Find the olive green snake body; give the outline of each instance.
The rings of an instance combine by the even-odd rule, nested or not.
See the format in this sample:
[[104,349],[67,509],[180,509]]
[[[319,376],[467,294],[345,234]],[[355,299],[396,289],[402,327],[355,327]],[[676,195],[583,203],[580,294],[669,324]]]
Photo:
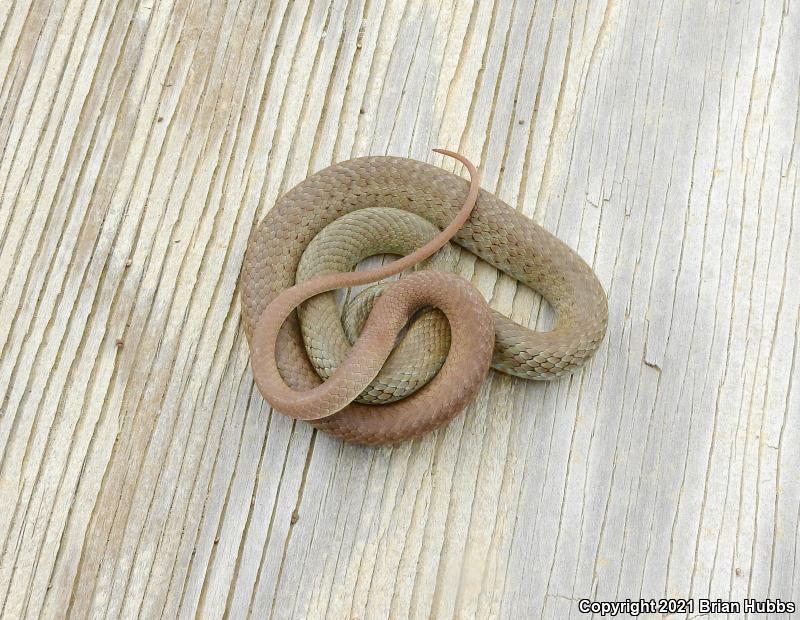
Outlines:
[[[258,390],[275,409],[345,439],[363,443],[393,442],[415,437],[446,423],[475,397],[489,367],[526,379],[552,379],[573,371],[595,352],[604,337],[608,314],[605,292],[591,268],[568,246],[493,195],[478,188],[478,171],[464,158],[448,151],[439,151],[461,161],[470,169],[471,182],[430,164],[398,157],[364,157],[335,164],[313,175],[282,196],[251,235],[241,273],[242,316],[251,351],[251,363]],[[491,310],[478,292],[465,280],[439,269],[453,269],[453,253],[446,244],[449,239],[543,295],[557,315],[554,330],[536,333]],[[342,326],[333,290],[372,282],[414,266],[431,256],[425,268],[394,283],[368,289],[355,299]],[[404,259],[364,272],[349,272],[361,259],[376,253],[407,254]]]

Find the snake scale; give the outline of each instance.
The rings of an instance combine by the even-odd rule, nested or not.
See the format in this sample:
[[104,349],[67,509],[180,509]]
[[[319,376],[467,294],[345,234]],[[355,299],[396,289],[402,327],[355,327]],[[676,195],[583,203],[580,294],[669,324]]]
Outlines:
[[[473,399],[490,367],[526,379],[550,380],[575,370],[595,352],[604,337],[608,315],[606,295],[593,270],[568,246],[493,195],[479,188],[479,172],[462,155],[440,150],[468,167],[470,181],[429,164],[405,158],[384,156],[364,157],[335,164],[307,178],[280,198],[251,235],[242,269],[241,301],[244,330],[250,344],[252,372],[261,393],[276,410],[350,441],[362,443],[389,443],[414,438],[449,421]],[[539,293],[551,304],[557,318],[551,332],[532,331],[489,309],[483,297],[466,281],[446,271],[453,262],[449,239]],[[334,289],[370,283],[419,265],[423,260],[425,268],[389,285],[377,285],[354,298],[343,328],[336,306]],[[368,271],[349,272],[362,258],[377,253],[403,254],[405,258]]]

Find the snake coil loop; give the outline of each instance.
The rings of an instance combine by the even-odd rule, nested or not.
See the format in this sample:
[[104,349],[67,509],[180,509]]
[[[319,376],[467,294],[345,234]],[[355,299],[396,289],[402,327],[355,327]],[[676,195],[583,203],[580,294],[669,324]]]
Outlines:
[[[366,443],[394,442],[418,436],[449,421],[473,399],[490,367],[527,379],[550,379],[573,371],[594,353],[604,336],[607,320],[606,294],[590,267],[568,246],[479,187],[479,173],[466,158],[449,151],[438,151],[461,161],[470,172],[471,182],[422,162],[394,157],[366,157],[337,164],[313,175],[284,195],[266,216],[250,239],[242,271],[243,320],[251,351],[251,363],[257,385],[267,401],[279,411],[351,441]],[[371,296],[374,304],[354,345],[339,337],[339,349],[322,346],[327,332],[339,333],[307,321],[301,330],[295,309],[313,297],[310,306],[327,295],[329,311],[331,290],[373,282],[413,266],[441,249],[450,239],[542,294],[556,312],[556,327],[550,332],[534,332],[491,310],[478,292],[464,280],[443,271],[419,271]],[[386,207],[408,212],[442,229],[418,249],[391,264],[360,272],[332,272],[312,266],[297,274],[304,251],[325,227],[348,214],[364,216]],[[406,338],[412,344],[392,355],[396,337],[415,313],[430,306],[437,308],[438,329],[413,324]],[[329,254],[342,253],[345,261],[356,261],[352,244],[338,228],[328,234]],[[409,356],[432,348],[435,368],[408,360]],[[375,406],[353,402],[360,396],[390,403]],[[441,325],[443,313],[449,325],[449,351]],[[389,226],[383,236],[397,235],[400,228]],[[405,251],[389,244],[383,251]],[[383,367],[390,354],[397,359]]]

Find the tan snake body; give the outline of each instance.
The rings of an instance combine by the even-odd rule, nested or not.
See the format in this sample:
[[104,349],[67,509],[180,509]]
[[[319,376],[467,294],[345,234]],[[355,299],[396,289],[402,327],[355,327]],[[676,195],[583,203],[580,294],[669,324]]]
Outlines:
[[[488,192],[477,189],[477,173],[465,159],[447,151],[471,169],[472,183],[429,164],[397,157],[365,157],[336,164],[313,175],[281,197],[251,236],[242,270],[242,303],[244,328],[250,344],[252,369],[260,391],[274,408],[348,440],[366,443],[394,442],[417,436],[450,420],[475,396],[491,362],[493,367],[524,378],[549,379],[572,371],[592,355],[603,339],[607,322],[606,295],[591,268],[568,246]],[[454,234],[454,242],[542,294],[556,312],[556,327],[550,332],[534,332],[490,310],[478,292],[457,276],[436,271],[420,271],[392,285],[377,299],[360,337],[342,360],[329,363],[322,346],[322,365],[329,366],[324,384],[310,361],[294,308],[309,298],[338,287],[347,287],[385,277],[428,257]],[[325,227],[347,214],[376,207],[390,207],[413,213],[446,231],[427,244],[426,251],[369,272],[327,273],[296,284],[297,271],[304,250]],[[379,398],[395,398],[393,379],[377,376],[394,346],[396,337],[411,316],[430,305],[446,314],[451,332],[449,351],[436,374],[424,387],[412,386],[407,396],[389,404],[367,405],[352,401],[374,384]],[[474,211],[467,194],[478,193]],[[385,396],[387,382],[392,394]]]

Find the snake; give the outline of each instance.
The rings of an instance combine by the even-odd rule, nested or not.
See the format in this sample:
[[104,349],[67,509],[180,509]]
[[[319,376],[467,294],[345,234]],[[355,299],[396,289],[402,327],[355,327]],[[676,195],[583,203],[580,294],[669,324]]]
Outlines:
[[[343,161],[316,172],[281,196],[250,235],[240,275],[242,322],[249,347],[252,372],[258,390],[273,409],[347,441],[366,444],[394,443],[414,439],[447,423],[475,399],[490,368],[524,379],[551,380],[573,372],[594,355],[604,338],[609,317],[606,294],[595,272],[570,246],[480,186],[480,172],[466,157],[446,149],[433,149],[464,164],[470,180],[428,163],[396,156],[369,156]],[[549,331],[534,331],[489,308],[483,296],[465,279],[453,273],[452,242],[542,295],[555,312],[555,326]],[[376,282],[408,270],[397,282],[374,285],[352,299],[342,324],[334,291]],[[362,258],[380,253],[405,255],[398,260],[364,271],[350,271]]]

